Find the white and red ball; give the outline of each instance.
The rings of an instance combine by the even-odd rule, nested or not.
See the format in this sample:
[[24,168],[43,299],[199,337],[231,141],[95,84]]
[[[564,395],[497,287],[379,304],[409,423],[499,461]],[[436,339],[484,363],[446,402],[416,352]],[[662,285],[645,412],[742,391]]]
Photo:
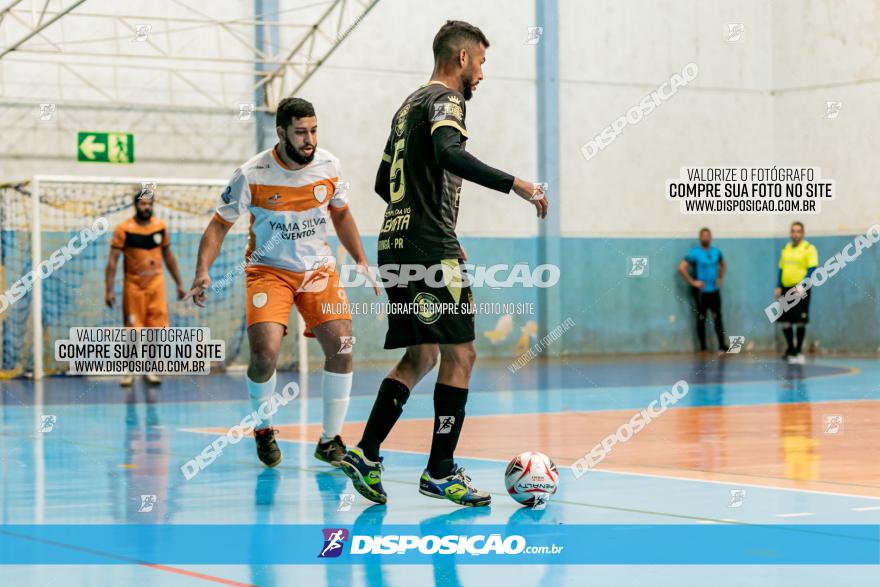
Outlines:
[[513,499],[524,506],[533,506],[539,501],[547,501],[557,490],[559,479],[557,467],[548,456],[538,452],[530,451],[521,454],[510,461],[505,473],[505,484],[508,492]]

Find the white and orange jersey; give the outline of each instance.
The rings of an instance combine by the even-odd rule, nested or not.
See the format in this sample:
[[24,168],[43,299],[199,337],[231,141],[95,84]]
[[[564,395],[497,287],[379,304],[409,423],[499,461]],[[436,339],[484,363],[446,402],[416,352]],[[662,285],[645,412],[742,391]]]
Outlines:
[[317,147],[312,162],[301,169],[292,170],[280,159],[274,148],[259,153],[235,171],[229,184],[221,195],[214,219],[228,226],[233,225],[240,216],[250,213],[250,233],[245,257],[250,266],[262,265],[299,273],[313,268],[303,259],[332,256],[332,252],[326,241],[329,205],[338,210],[347,208],[348,202],[346,185],[340,178],[340,161],[328,151]]

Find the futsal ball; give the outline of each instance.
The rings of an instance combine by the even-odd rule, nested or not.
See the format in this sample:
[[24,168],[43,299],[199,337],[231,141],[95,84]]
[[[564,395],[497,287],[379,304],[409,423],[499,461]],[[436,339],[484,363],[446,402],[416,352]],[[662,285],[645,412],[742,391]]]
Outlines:
[[557,490],[559,478],[557,467],[549,457],[539,452],[529,451],[521,454],[510,461],[505,473],[505,483],[508,492],[513,499],[522,505],[531,507],[540,502],[546,502]]

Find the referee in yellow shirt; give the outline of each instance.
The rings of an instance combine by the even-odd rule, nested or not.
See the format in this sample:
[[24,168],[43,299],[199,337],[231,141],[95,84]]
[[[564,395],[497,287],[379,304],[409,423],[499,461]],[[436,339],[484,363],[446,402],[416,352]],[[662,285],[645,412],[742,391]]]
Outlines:
[[818,265],[818,253],[816,248],[804,239],[804,225],[797,221],[791,224],[790,233],[791,241],[782,250],[779,261],[779,276],[775,296],[778,299],[792,289],[796,289],[798,302],[785,311],[780,318],[783,325],[783,333],[787,343],[787,347],[784,358],[793,363],[804,363],[802,350],[805,334],[805,326],[809,319],[809,296],[800,283],[805,277],[810,277]]

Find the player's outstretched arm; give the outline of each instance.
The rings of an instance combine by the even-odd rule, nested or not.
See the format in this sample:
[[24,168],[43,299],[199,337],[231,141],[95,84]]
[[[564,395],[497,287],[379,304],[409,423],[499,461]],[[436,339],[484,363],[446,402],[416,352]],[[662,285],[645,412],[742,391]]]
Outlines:
[[380,295],[381,291],[371,276],[367,259],[356,223],[353,216],[347,207],[339,209],[330,206],[329,209],[334,228],[342,244],[355,261],[358,267],[358,271],[365,274],[373,283],[374,291],[376,295]]
[[231,226],[220,222],[216,218],[212,218],[205,230],[200,241],[194,281],[190,290],[183,299],[192,298],[196,306],[205,307],[206,292],[211,282],[209,275],[210,268],[219,255],[224,239]]
[[536,207],[538,217],[545,218],[549,206],[542,184],[527,182],[485,164],[465,150],[462,145],[460,131],[450,125],[436,128],[432,134],[435,156],[440,167],[466,180],[488,188],[506,193],[512,191]]

